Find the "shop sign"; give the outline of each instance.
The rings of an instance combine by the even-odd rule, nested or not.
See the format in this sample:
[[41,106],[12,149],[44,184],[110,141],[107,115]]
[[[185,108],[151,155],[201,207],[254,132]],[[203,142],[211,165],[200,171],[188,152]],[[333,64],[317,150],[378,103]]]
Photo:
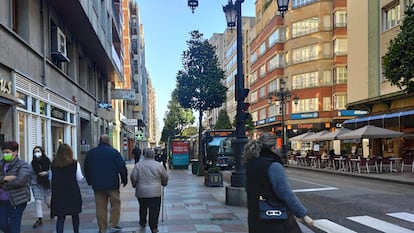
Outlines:
[[318,118],[318,112],[314,112],[310,113],[306,113],[296,114],[291,114],[290,117],[291,120],[303,119],[314,118]]
[[127,119],[127,125],[132,125],[134,126],[138,125],[138,120],[136,119]]
[[264,121],[267,123],[275,122],[276,121],[276,117],[274,116],[268,118]]
[[112,89],[111,92],[111,99],[116,99],[131,100],[135,100],[135,90],[133,89]]
[[338,116],[359,116],[368,114],[368,111],[362,110],[339,110],[338,112]]
[[112,107],[112,104],[111,103],[107,103],[101,102],[102,103],[98,103],[98,108],[109,109],[113,108]]
[[4,79],[0,79],[0,91],[4,93],[9,95],[11,94],[12,86],[12,82]]
[[64,120],[65,122],[66,118],[66,113],[65,111],[55,107],[52,107],[51,110],[51,116],[57,119]]

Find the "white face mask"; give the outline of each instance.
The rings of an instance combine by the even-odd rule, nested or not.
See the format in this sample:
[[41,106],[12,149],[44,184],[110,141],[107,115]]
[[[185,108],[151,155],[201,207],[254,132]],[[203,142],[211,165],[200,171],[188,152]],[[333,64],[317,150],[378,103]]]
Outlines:
[[33,154],[37,157],[39,157],[43,154],[40,152],[36,152]]

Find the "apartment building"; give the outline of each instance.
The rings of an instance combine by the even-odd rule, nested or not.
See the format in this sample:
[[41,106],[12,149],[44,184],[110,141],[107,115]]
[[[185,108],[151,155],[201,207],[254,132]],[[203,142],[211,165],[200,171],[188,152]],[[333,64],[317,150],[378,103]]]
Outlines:
[[50,157],[54,154],[61,143],[66,143],[72,146],[77,157],[82,162],[86,151],[97,145],[100,134],[110,134],[114,146],[126,156],[128,154],[129,138],[133,136],[129,122],[132,117],[128,111],[128,106],[135,101],[135,90],[132,89],[136,82],[132,83],[128,72],[124,72],[130,65],[124,67],[124,58],[129,55],[129,49],[124,50],[123,25],[128,18],[124,18],[121,0],[86,1],[82,0],[49,1],[39,0],[28,1],[2,0],[0,11],[0,78],[2,84],[0,102],[0,141],[15,140],[20,144],[20,158],[27,161],[32,159],[31,151],[34,146],[41,145]]
[[400,23],[403,18],[406,6],[414,3],[412,0],[392,0],[366,1],[348,0],[347,4],[348,20],[348,43],[349,47],[348,52],[348,101],[347,108],[353,108],[364,109],[370,113],[366,116],[345,121],[345,126],[352,129],[361,127],[367,124],[399,131],[404,133],[404,137],[400,139],[387,139],[383,142],[375,142],[371,145],[363,144],[371,154],[387,156],[392,156],[407,153],[413,153],[414,149],[414,94],[404,92],[389,83],[382,74],[382,58],[388,50],[390,40],[396,37],[400,31]]
[[[367,112],[356,109],[346,109],[347,97],[347,58],[348,52],[347,39],[347,0],[290,0],[289,9],[283,17],[277,12],[277,5],[275,1],[265,0],[257,0],[256,5],[256,37],[252,40],[250,54],[251,65],[250,88],[251,113],[256,126],[256,135],[265,132],[273,132],[277,135],[282,136],[283,111],[285,116],[284,121],[286,127],[284,134],[289,138],[308,131],[332,130],[340,126],[343,121],[349,118]],[[284,87],[285,106],[281,100],[281,86]],[[294,98],[298,100],[295,104]]]

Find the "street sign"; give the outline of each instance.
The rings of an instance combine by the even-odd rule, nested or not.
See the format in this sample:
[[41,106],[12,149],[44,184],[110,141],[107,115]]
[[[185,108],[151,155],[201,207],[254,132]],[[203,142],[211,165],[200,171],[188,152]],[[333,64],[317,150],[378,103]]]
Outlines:
[[111,92],[111,99],[116,99],[131,100],[135,100],[135,90],[133,89],[112,89]]

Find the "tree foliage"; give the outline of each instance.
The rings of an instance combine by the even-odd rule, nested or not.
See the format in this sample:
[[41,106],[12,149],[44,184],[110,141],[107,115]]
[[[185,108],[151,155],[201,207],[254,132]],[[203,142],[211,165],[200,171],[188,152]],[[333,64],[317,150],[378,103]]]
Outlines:
[[195,119],[192,110],[188,108],[186,109],[184,108],[178,103],[176,90],[174,90],[171,95],[171,99],[168,105],[168,111],[164,120],[164,127],[162,131],[161,140],[163,142],[167,142],[169,137],[182,136],[184,129],[188,128],[192,124],[194,123]]
[[400,27],[401,30],[397,37],[390,41],[390,45],[387,53],[383,57],[383,74],[387,80],[391,81],[391,85],[395,85],[402,90],[409,92],[414,92],[414,83],[413,79],[414,75],[414,11],[414,4],[405,9],[405,16]]
[[203,34],[197,31],[190,31],[191,39],[187,43],[188,49],[182,53],[182,59],[183,69],[178,72],[177,77],[177,93],[178,101],[184,108],[191,108],[195,110],[203,111],[221,106],[226,97],[226,88],[223,84],[224,76],[224,71],[219,67],[219,63],[214,48],[207,40],[203,39]]
[[190,126],[187,128],[185,128],[182,135],[188,137],[192,136],[197,134],[198,128],[194,126]]
[[214,127],[216,129],[231,129],[233,128],[227,113],[226,110],[222,109],[221,111],[220,109],[218,116],[217,121]]

